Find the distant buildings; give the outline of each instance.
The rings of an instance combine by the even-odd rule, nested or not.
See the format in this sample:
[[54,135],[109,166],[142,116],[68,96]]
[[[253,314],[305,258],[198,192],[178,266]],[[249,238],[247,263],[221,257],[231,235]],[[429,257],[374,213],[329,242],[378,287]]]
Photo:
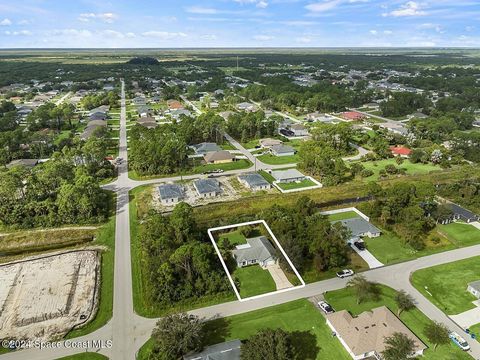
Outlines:
[[348,111],[340,114],[341,117],[346,120],[351,121],[360,121],[365,119],[366,117],[367,116],[359,112],[353,111]]
[[412,151],[411,149],[403,146],[392,146],[391,145],[390,150],[394,156],[398,156],[407,158],[411,155]]

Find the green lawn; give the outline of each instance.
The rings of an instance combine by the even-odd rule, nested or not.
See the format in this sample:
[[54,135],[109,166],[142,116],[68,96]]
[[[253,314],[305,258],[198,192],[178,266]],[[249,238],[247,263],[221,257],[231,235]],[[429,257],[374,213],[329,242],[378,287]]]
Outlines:
[[309,179],[306,179],[299,182],[281,183],[277,183],[277,184],[281,189],[286,190],[298,189],[306,187],[314,186],[318,185],[316,183]]
[[240,144],[246,149],[252,149],[259,145],[259,139],[254,139],[247,142],[243,143]]
[[474,257],[472,258],[432,267],[414,272],[411,278],[412,284],[426,297],[433,303],[447,314],[452,315],[460,313],[474,308],[475,306],[471,302],[477,299],[466,290],[468,283],[473,281],[480,280],[480,257]]
[[480,341],[480,323],[475,325],[469,328],[470,332],[476,335],[477,342],[478,341]]
[[257,172],[265,178],[265,180],[267,180],[271,185],[275,180],[275,178],[270,174],[263,170],[261,170]]
[[336,221],[354,218],[356,218],[360,216],[354,211],[347,211],[349,212],[344,212],[333,214],[328,215],[328,219],[331,221]]
[[79,353],[74,355],[63,357],[56,360],[108,360],[108,357],[105,356],[101,354],[89,352],[85,353],[84,351],[83,353]]
[[[437,236],[441,240],[437,243],[432,242],[430,236],[426,241],[426,245],[424,249],[419,251],[415,250],[409,246],[404,244],[401,238],[391,232],[382,229],[382,236],[375,238],[371,238],[365,237],[364,240],[366,242],[368,250],[380,261],[386,264],[396,263],[444,251],[451,250],[457,247],[447,239],[441,236]],[[437,234],[433,231],[431,236],[436,236]]]
[[208,322],[206,326],[207,334],[206,345],[211,345],[234,339],[244,340],[254,335],[259,331],[266,328],[280,328],[286,331],[294,333],[294,347],[300,351],[300,359],[305,360],[317,359],[322,360],[347,360],[351,358],[341,344],[333,338],[324,318],[311,302],[305,299],[291,302],[221,319]]
[[220,234],[218,243],[220,243],[222,239],[226,238],[227,239],[228,239],[231,245],[235,245],[246,244],[246,240],[245,235],[241,234],[240,230],[235,230],[237,231],[232,231],[221,235]]
[[296,163],[300,160],[298,154],[286,156],[276,156],[269,154],[263,154],[265,155],[258,156],[257,159],[265,164],[278,165]]
[[447,225],[439,225],[438,228],[439,232],[448,238],[448,239],[459,247],[472,245],[480,243],[480,230],[476,228],[470,224],[462,223],[452,223]]
[[268,271],[263,269],[258,265],[253,265],[245,267],[236,269],[233,273],[233,279],[240,281],[240,297],[245,298],[270,292],[276,291],[276,287],[275,283],[273,279]]
[[[429,342],[424,333],[424,329],[432,321],[418,309],[414,309],[406,312],[402,312],[399,319],[429,347],[424,353],[423,359],[429,360],[448,359],[471,359],[470,356],[451,343],[444,345],[438,346],[436,350],[433,350],[433,345]],[[326,301],[333,306],[336,311],[347,310],[354,316],[377,307],[384,305],[388,307],[392,312],[396,314],[398,309],[394,299],[396,292],[395,290],[385,286],[380,286],[382,294],[380,301],[370,301],[358,304],[352,288],[346,288],[326,293],[325,296]]]
[[419,163],[413,164],[409,160],[405,160],[401,165],[397,165],[396,160],[392,158],[390,159],[377,161],[361,162],[362,165],[367,169],[374,171],[374,174],[365,180],[371,181],[379,179],[379,171],[385,168],[386,165],[394,164],[398,168],[402,168],[406,169],[406,175],[425,174],[437,170],[441,170],[441,168],[435,165],[429,164],[423,164]]

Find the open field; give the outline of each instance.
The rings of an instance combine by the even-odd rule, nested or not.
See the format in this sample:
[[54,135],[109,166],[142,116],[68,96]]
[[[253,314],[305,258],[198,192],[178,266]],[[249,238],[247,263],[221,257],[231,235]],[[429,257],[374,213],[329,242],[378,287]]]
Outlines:
[[477,299],[466,290],[468,283],[473,281],[480,280],[480,256],[468,259],[416,271],[411,278],[412,284],[428,299],[447,314],[452,315],[460,313],[475,307],[471,302]]
[[240,285],[240,294],[242,298],[245,298],[270,292],[277,291],[276,286],[274,281],[268,270],[263,269],[257,265],[249,266],[235,269],[232,275],[235,280],[239,281]]
[[0,294],[0,306],[2,310],[0,317],[0,338],[48,340],[65,335],[70,329],[91,319],[95,314],[98,299],[96,290],[100,267],[98,251],[92,250],[81,250],[52,255],[46,255],[6,264],[0,266],[0,277],[2,285],[2,290]]
[[393,165],[398,168],[406,169],[406,175],[418,175],[427,174],[432,171],[439,170],[443,170],[438,166],[430,164],[415,163],[417,164],[412,163],[408,160],[405,160],[401,165],[397,165],[396,161],[392,158],[393,159],[389,159],[377,161],[361,162],[362,165],[367,169],[372,170],[375,174],[365,179],[368,181],[378,180],[380,176],[379,175],[379,171],[385,168],[386,165]]
[[[402,312],[400,316],[401,321],[430,348],[425,350],[424,355],[422,359],[430,360],[449,359],[471,359],[469,355],[461,350],[452,343],[445,345],[438,346],[436,350],[433,349],[433,345],[428,340],[424,332],[426,326],[431,323],[431,320],[419,310],[415,308],[411,310]],[[394,299],[396,291],[388,287],[380,285],[381,291],[381,297],[379,301],[368,301],[358,304],[354,293],[351,288],[346,288],[326,293],[325,296],[326,301],[333,306],[336,311],[347,310],[354,316],[377,307],[384,305],[388,307],[394,314],[397,314],[398,308]]]
[[438,225],[438,231],[442,234],[446,236],[451,242],[458,246],[467,246],[476,244],[480,243],[480,230],[476,228],[470,224],[463,223],[457,222],[459,223],[453,223],[446,225]]

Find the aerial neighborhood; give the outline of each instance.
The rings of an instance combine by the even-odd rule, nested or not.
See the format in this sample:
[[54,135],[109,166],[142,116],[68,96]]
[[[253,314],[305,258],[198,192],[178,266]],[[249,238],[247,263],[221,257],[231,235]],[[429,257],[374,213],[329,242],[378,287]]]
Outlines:
[[[189,50],[184,52],[152,50],[63,52],[1,55],[0,86],[0,339],[5,340],[0,359],[62,358],[84,359],[203,359],[246,360],[269,359],[480,359],[480,58],[466,51],[384,52],[265,51],[224,49],[221,53]],[[59,341],[62,349],[27,347],[17,340]],[[74,341],[86,341],[83,348],[67,347]]]

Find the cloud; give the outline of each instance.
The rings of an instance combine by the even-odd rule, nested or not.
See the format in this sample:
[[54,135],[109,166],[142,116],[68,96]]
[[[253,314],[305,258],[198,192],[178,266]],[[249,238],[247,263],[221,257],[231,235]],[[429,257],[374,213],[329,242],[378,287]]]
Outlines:
[[274,38],[273,36],[265,35],[256,35],[252,37],[254,38],[252,39],[259,41],[268,41],[273,39]]
[[190,13],[199,14],[218,14],[219,12],[220,11],[214,8],[210,8],[199,6],[190,6],[184,8],[186,12]]
[[258,8],[263,8],[261,9],[268,7],[268,2],[264,0],[233,0],[236,2],[242,5],[249,4],[256,4],[254,5]]
[[141,34],[142,36],[147,37],[151,37],[158,38],[163,40],[167,40],[177,38],[184,38],[188,35],[182,32],[176,32],[156,31],[146,31]]
[[217,40],[217,36],[213,34],[203,34],[205,35],[201,35],[200,38],[204,40]]
[[68,28],[70,29],[57,29],[50,32],[49,31],[49,35],[56,36],[65,36],[84,37],[89,37],[93,35],[91,31],[87,30],[79,29]]
[[378,34],[378,31],[376,30],[370,30],[369,32],[371,33],[369,34],[376,35]]
[[0,26],[8,26],[12,24],[12,21],[10,19],[6,18],[0,21]]
[[439,33],[443,33],[445,32],[441,26],[437,24],[429,23],[424,23],[417,26],[418,29],[425,29],[430,30],[430,29],[434,30]]
[[317,25],[318,23],[313,21],[295,20],[288,20],[286,21],[280,21],[280,23],[289,26],[308,26]]
[[422,10],[422,6],[418,3],[414,1],[408,1],[408,2],[402,5],[397,9],[387,13],[383,13],[382,16],[404,17],[417,16],[423,16],[427,14],[426,12]]
[[118,15],[110,12],[106,12],[108,13],[83,13],[79,15],[78,20],[82,22],[90,22],[91,20],[98,19],[106,23],[113,23],[118,17]]
[[326,1],[309,4],[305,6],[306,9],[312,12],[323,12],[331,10],[335,8],[343,2],[340,0],[332,0],[330,1]]
[[34,34],[31,31],[27,30],[21,30],[19,31],[5,31],[4,33],[5,35],[14,36],[30,36]]
[[23,19],[17,22],[19,23],[16,24],[21,25],[26,25],[30,24],[30,21],[25,19]]
[[309,37],[303,36],[305,37],[299,37],[295,38],[295,41],[298,43],[307,44],[311,42],[311,38]]
[[384,29],[383,34],[388,35],[394,34],[393,33],[393,31],[389,30],[385,30]]

